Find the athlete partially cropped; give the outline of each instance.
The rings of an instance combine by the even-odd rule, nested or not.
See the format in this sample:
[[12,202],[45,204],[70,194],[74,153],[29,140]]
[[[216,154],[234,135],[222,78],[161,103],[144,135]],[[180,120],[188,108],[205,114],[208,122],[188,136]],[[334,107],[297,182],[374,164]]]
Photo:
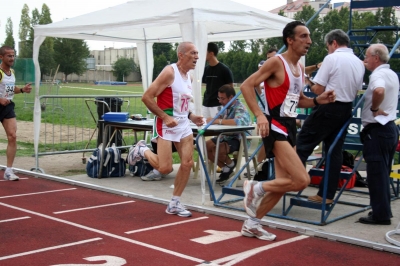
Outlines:
[[4,180],[18,181],[19,177],[15,175],[12,168],[14,161],[17,147],[16,134],[17,128],[16,115],[14,111],[15,105],[13,99],[15,94],[24,93],[30,93],[32,88],[30,83],[25,85],[24,87],[17,87],[15,84],[16,80],[14,71],[11,67],[13,66],[15,57],[15,51],[12,47],[6,46],[2,46],[0,49],[0,58],[1,62],[0,67],[0,120],[3,126],[7,136],[7,145],[6,156],[7,158],[6,167],[4,174]]

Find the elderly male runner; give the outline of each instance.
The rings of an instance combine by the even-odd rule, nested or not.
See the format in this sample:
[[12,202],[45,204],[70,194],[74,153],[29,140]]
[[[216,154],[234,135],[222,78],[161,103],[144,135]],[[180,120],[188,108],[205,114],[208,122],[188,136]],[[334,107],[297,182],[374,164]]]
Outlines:
[[180,198],[188,181],[193,162],[193,133],[190,124],[190,120],[198,126],[203,124],[202,116],[198,116],[190,112],[189,108],[189,104],[192,98],[192,91],[191,78],[189,74],[190,70],[195,68],[198,58],[198,51],[194,44],[189,42],[183,42],[178,46],[177,51],[178,59],[177,63],[166,66],[159,75],[149,87],[143,95],[142,100],[147,107],[155,116],[155,122],[153,132],[157,142],[157,154],[153,153],[147,146],[145,140],[139,141],[133,150],[133,155],[136,161],[140,160],[144,157],[147,158],[151,165],[155,168],[162,174],[168,174],[173,170],[172,166],[173,162],[171,145],[174,144],[181,159],[181,163],[176,176],[174,186],[173,196],[166,210],[166,213],[173,214],[184,217],[190,217],[191,213],[180,202]]
[[[267,157],[275,157],[275,179],[267,182],[245,181],[244,186],[245,197],[244,201],[245,209],[250,218],[244,222],[241,232],[243,236],[254,237],[263,240],[274,240],[276,236],[264,230],[259,222],[277,203],[284,194],[289,191],[298,191],[307,187],[310,181],[310,177],[295,151],[296,137],[296,107],[306,108],[335,101],[335,92],[327,91],[314,98],[307,98],[302,92],[304,81],[304,66],[299,63],[300,57],[306,55],[311,44],[310,33],[307,27],[302,22],[294,21],[286,25],[283,31],[283,41],[287,48],[287,52],[267,60],[258,71],[245,80],[240,89],[249,107],[257,119],[257,127],[263,140]],[[264,80],[266,109],[264,114],[258,105],[254,89]]]

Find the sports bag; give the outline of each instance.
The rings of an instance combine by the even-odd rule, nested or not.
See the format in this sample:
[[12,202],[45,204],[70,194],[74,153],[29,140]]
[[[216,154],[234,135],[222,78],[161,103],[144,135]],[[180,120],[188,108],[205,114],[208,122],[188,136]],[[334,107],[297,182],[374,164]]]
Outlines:
[[102,178],[109,177],[120,177],[125,176],[126,169],[126,165],[125,160],[121,158],[121,154],[120,150],[116,148],[114,142],[111,147],[105,148],[104,153],[104,157],[103,164],[104,165],[100,166],[100,161],[102,156],[101,151],[102,153],[102,144],[100,144],[98,148],[95,149],[90,157],[86,166],[86,171],[88,176],[92,178],[98,178],[100,170]]

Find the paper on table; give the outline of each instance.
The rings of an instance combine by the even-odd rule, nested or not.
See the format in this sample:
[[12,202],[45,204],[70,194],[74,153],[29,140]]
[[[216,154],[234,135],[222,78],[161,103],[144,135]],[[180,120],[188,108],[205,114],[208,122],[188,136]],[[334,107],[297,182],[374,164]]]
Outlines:
[[373,118],[375,119],[375,120],[381,124],[384,125],[391,120],[389,118],[390,116],[379,115]]

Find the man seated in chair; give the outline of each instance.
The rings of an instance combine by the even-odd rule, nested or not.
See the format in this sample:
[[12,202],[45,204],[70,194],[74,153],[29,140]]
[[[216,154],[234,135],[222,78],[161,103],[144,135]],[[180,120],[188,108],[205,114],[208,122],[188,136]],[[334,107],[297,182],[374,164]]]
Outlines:
[[[218,183],[222,183],[228,180],[234,169],[236,162],[230,158],[228,154],[238,151],[240,147],[240,141],[241,135],[237,134],[235,135],[224,135],[221,139],[219,147],[218,160],[218,166],[222,168],[222,172],[216,182]],[[251,124],[250,115],[245,105],[241,103],[239,99],[236,99],[225,111],[225,112],[212,123],[216,125],[239,126],[247,126]],[[218,99],[222,106],[225,106],[236,94],[235,90],[229,83],[219,88],[218,93]],[[216,148],[217,136],[211,139],[206,141],[206,145],[208,158],[211,162],[215,161]],[[245,135],[251,135],[251,131],[246,131]],[[206,120],[208,124],[213,118],[208,118]]]

